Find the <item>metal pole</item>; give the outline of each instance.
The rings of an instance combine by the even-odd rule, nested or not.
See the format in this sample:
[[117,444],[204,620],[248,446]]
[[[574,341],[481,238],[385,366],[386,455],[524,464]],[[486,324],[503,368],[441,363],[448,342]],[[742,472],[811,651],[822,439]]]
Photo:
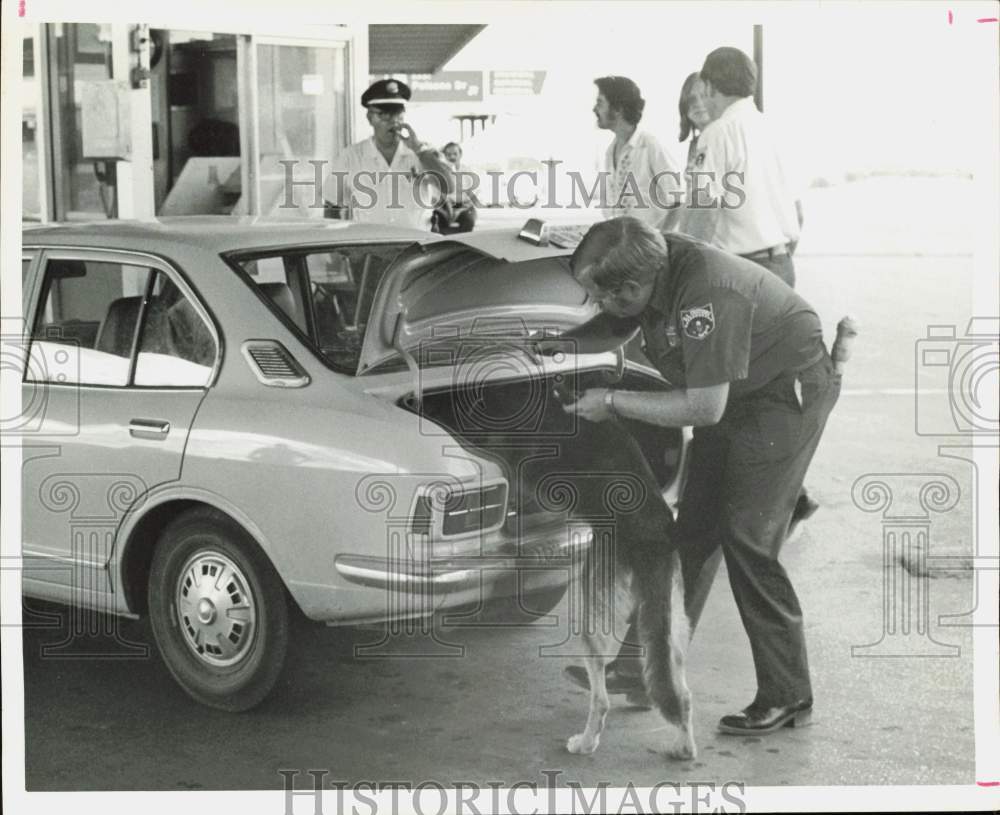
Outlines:
[[764,108],[763,83],[764,79],[763,54],[763,27],[760,23],[753,26],[753,39],[754,59],[757,69],[758,76],[757,85],[754,95],[754,101],[759,111],[763,112]]

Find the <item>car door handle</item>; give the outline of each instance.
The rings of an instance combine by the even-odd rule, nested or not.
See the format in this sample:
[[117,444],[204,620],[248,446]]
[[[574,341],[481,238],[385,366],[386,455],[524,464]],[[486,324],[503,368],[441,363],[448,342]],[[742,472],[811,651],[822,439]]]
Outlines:
[[151,440],[164,440],[168,435],[170,428],[170,422],[161,420],[134,419],[130,421],[129,428],[130,435],[135,438],[139,438]]

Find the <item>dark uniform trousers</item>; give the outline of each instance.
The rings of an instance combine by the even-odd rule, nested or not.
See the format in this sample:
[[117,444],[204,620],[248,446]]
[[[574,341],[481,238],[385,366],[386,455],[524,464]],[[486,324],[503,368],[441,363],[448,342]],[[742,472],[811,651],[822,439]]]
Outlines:
[[[693,632],[706,601],[721,558],[725,558],[732,591],[751,644],[758,686],[755,702],[762,706],[777,706],[812,698],[801,608],[786,571],[778,560],[794,505],[830,412],[840,394],[840,377],[825,351],[823,359],[802,371],[784,375],[745,397],[731,399],[722,420],[714,426],[695,428],[691,456],[675,532],[682,559],[687,609]],[[618,669],[631,674],[639,664],[624,653],[616,661]],[[628,645],[639,642],[633,625],[624,639]],[[800,385],[801,401],[796,392],[796,378]]]

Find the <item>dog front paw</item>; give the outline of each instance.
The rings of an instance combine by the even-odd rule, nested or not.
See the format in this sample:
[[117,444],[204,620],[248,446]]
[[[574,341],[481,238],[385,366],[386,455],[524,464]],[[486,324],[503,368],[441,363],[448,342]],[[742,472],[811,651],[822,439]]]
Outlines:
[[697,751],[693,739],[689,736],[680,736],[675,743],[669,746],[666,751],[666,756],[671,759],[684,761],[696,759]]
[[575,754],[591,754],[597,749],[599,742],[599,737],[589,737],[587,733],[582,733],[571,736],[567,741],[566,747],[569,752]]

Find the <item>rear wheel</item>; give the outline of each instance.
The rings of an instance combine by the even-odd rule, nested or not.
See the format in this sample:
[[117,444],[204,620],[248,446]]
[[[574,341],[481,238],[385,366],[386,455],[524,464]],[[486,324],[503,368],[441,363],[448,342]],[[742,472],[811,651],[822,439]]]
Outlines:
[[188,694],[203,704],[228,711],[242,711],[256,706],[268,695],[281,673],[288,646],[288,611],[283,586],[270,563],[251,538],[229,518],[212,510],[198,510],[178,518],[164,531],[153,558],[149,588],[150,619],[155,639],[169,671]]

